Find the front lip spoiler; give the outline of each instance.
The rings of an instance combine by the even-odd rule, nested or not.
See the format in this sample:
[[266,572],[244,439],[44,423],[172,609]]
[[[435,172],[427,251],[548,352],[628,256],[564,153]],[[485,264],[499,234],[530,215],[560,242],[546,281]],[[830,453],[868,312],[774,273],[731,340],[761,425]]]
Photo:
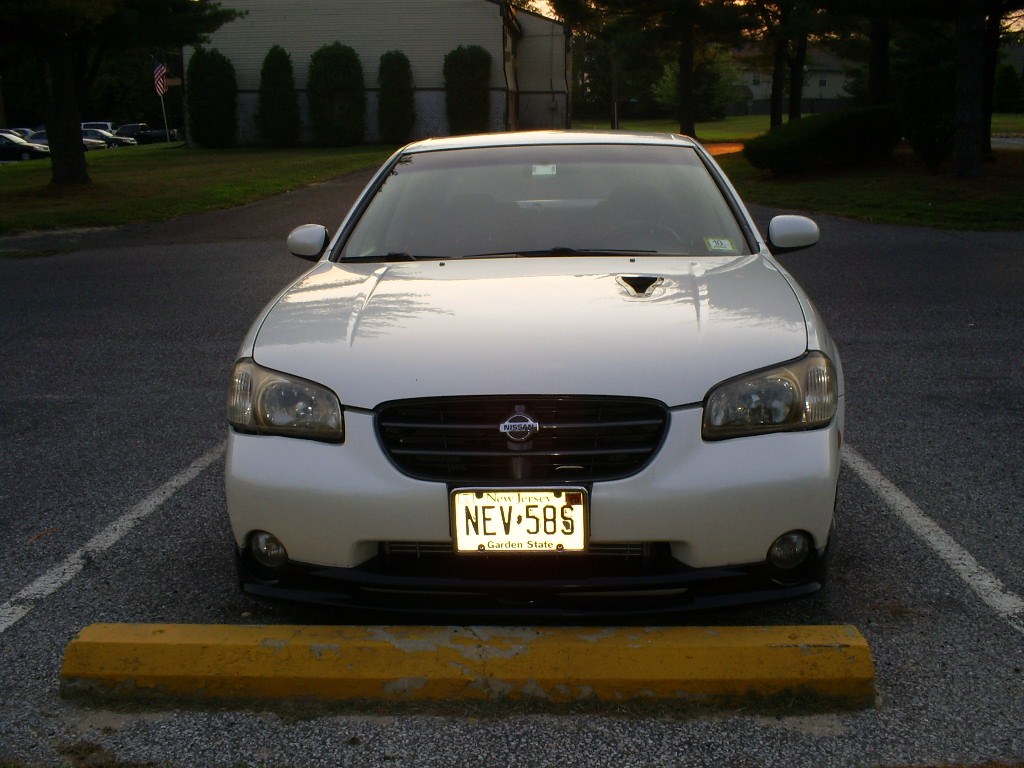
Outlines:
[[683,567],[655,573],[578,579],[490,580],[398,575],[362,568],[330,568],[290,563],[284,576],[268,579],[241,549],[236,553],[241,589],[253,598],[370,613],[403,616],[445,616],[480,619],[584,619],[664,615],[748,605],[801,597],[818,591],[824,583],[828,551],[803,570],[800,579],[780,584],[772,570],[764,563],[726,568],[690,569]]

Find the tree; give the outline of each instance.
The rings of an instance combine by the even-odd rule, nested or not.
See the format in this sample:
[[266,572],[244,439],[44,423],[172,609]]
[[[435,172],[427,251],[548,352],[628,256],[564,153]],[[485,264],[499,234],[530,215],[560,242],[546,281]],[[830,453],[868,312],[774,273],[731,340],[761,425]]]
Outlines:
[[975,178],[981,175],[984,141],[983,131],[985,122],[986,100],[985,68],[986,56],[986,16],[988,0],[958,0],[956,22],[956,66],[954,144],[954,162],[956,175],[960,178]]
[[893,91],[905,137],[915,154],[932,170],[937,170],[953,150],[956,70],[954,29],[948,22],[923,19],[913,27],[896,30],[893,62]]
[[10,0],[0,0],[0,56],[28,61],[42,97],[44,119],[51,148],[52,184],[90,184],[80,133],[80,105],[102,64],[113,52],[145,47],[153,53],[198,44],[207,35],[241,14],[209,0]]
[[[951,0],[945,3],[936,3],[929,0],[817,0],[836,17],[845,19],[852,28],[869,21],[872,39],[871,69],[869,75],[869,103],[884,103],[890,92],[891,84],[905,83],[897,97],[906,103],[908,98],[926,106],[923,96],[906,83],[915,82],[922,88],[935,89],[937,60],[928,56],[904,61],[902,71],[888,74],[888,51],[903,46],[906,39],[918,35],[924,26],[930,26],[949,38],[948,51],[955,52],[952,83],[938,98],[950,100],[951,133],[955,170],[958,177],[968,178],[980,175],[984,157],[990,154],[991,116],[998,48],[1004,20],[1024,9],[1022,0]],[[942,61],[947,51],[936,51]],[[940,146],[932,141],[932,149],[938,150]],[[923,119],[919,127],[926,129]]]
[[[730,104],[743,99],[744,90],[739,83],[739,75],[729,51],[721,45],[700,46],[695,67],[694,103],[695,119],[699,122],[717,120],[725,117],[727,108]],[[665,65],[662,77],[655,86],[655,95],[661,107],[674,114],[677,107],[678,83],[678,73],[675,65]]]
[[[573,114],[594,118],[606,110],[612,129],[618,128],[618,107],[620,96],[620,83],[623,67],[622,57],[630,48],[625,27],[617,18],[604,16],[587,0],[551,0],[552,7],[573,34],[572,56],[573,94]],[[673,94],[672,107],[674,112],[675,98]]]
[[571,25],[582,26],[599,34],[614,19],[633,24],[643,31],[650,45],[658,46],[675,61],[679,71],[677,105],[681,133],[695,135],[695,67],[697,62],[698,40],[707,43],[736,37],[749,21],[742,4],[732,0],[551,0],[556,12]]
[[300,117],[298,97],[295,87],[294,72],[290,55],[280,46],[274,44],[268,52],[262,65],[259,94],[259,104],[255,120],[257,128],[273,147],[287,147],[295,145],[298,140],[300,125]]

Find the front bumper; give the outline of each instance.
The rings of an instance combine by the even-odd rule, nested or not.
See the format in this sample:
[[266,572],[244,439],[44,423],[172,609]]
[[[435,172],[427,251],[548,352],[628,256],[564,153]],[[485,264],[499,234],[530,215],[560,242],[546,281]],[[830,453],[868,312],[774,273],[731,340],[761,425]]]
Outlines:
[[412,616],[417,615],[471,617],[475,620],[504,618],[569,620],[608,617],[649,616],[728,607],[803,596],[817,591],[825,582],[830,545],[794,572],[784,574],[763,563],[717,568],[690,568],[672,558],[667,545],[653,545],[644,557],[615,560],[575,555],[552,558],[502,556],[466,559],[455,556],[393,557],[384,552],[355,568],[326,567],[290,562],[278,572],[271,572],[256,563],[247,549],[235,549],[241,589],[254,598],[286,601],[348,610]]
[[[673,559],[695,570],[763,561],[774,539],[789,531],[807,531],[818,550],[823,550],[832,523],[840,461],[839,419],[829,428],[807,432],[775,434],[709,443],[699,440],[701,411],[695,408],[673,412],[667,438],[653,461],[639,473],[620,480],[594,483],[590,495],[589,544],[615,542],[669,542]],[[377,555],[382,542],[452,542],[449,489],[445,483],[417,480],[401,474],[381,452],[370,414],[346,413],[346,441],[342,445],[259,435],[229,434],[226,473],[228,511],[237,547],[245,547],[252,531],[268,531],[281,541],[293,561],[346,570],[362,566]]]

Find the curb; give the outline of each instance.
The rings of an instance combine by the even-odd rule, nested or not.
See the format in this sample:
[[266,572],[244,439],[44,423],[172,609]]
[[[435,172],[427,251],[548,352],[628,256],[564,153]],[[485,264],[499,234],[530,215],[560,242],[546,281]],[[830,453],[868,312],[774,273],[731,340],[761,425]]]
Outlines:
[[413,701],[530,700],[558,703],[588,700],[610,701],[682,699],[734,703],[746,697],[808,695],[844,706],[872,706],[875,697],[874,668],[867,640],[854,626],[611,628],[546,627],[260,626],[129,624],[94,624],[81,631],[66,647],[61,675],[63,694],[94,693],[124,697],[151,694],[225,700]]

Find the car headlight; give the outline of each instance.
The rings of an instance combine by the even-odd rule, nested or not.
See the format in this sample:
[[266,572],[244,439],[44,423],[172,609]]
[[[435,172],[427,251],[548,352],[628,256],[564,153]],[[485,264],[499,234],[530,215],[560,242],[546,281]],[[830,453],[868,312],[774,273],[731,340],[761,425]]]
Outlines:
[[705,401],[702,433],[705,439],[721,439],[773,432],[825,427],[832,419],[837,410],[837,384],[834,365],[823,353],[813,352],[796,361],[771,369],[750,374],[722,383],[710,392]]
[[244,432],[279,435],[328,441],[340,441],[344,439],[344,424],[341,406],[337,397],[332,391],[316,383],[260,367],[251,358],[237,362],[232,373],[228,401],[228,421],[234,428]]

